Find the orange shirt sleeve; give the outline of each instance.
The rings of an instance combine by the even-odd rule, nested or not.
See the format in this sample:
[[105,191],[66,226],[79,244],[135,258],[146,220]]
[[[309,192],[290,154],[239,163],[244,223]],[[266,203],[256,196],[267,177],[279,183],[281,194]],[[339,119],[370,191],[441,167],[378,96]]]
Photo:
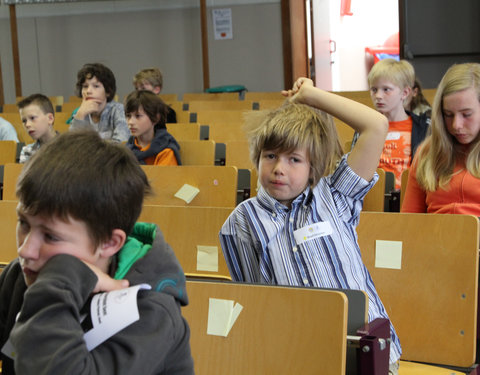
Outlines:
[[174,153],[172,149],[168,148],[157,154],[157,155],[155,159],[154,165],[170,166],[174,166],[178,165],[178,163]]
[[423,189],[418,183],[416,177],[416,164],[415,159],[409,171],[408,180],[405,193],[405,196],[402,203],[401,212],[416,213],[427,213],[426,193]]

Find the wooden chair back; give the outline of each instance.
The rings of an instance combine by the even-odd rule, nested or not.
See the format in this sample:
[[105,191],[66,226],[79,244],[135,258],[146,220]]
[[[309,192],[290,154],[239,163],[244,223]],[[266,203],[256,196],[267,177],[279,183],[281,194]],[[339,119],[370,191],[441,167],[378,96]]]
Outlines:
[[185,122],[183,123],[171,123],[167,124],[167,129],[170,134],[178,141],[187,140],[200,140],[200,124],[194,123]]
[[362,212],[357,230],[359,244],[364,262],[368,269],[376,286],[379,295],[400,338],[403,352],[402,359],[407,360],[463,367],[470,367],[475,360],[478,277],[478,260],[479,238],[478,217],[465,215],[393,213]]
[[16,213],[17,201],[0,201],[0,233],[2,240],[2,245],[0,249],[0,266],[5,266],[17,257],[16,232],[17,217]]
[[[207,277],[227,280],[231,279],[221,248],[218,235],[222,226],[232,211],[232,208],[210,207],[183,207],[152,205],[144,205],[139,221],[151,222],[157,224],[164,235],[166,242],[171,246],[187,276]],[[207,253],[211,252],[206,262],[201,261],[202,252],[206,253],[203,247],[208,247]]]
[[[347,315],[347,298],[342,292],[305,288],[295,288],[213,282],[187,281],[187,291],[190,304],[181,310],[189,324],[191,332],[190,342],[196,375],[245,374],[311,374],[336,375],[345,373]],[[227,337],[211,335],[207,334],[208,324],[219,320],[219,316],[211,306],[210,298],[230,301],[240,304],[243,308]]]
[[162,94],[158,94],[158,95],[163,101],[169,105],[170,105],[169,103],[178,101],[178,95],[176,94],[166,94],[160,93]]
[[17,150],[17,142],[8,140],[0,140],[0,165],[4,165],[10,163],[14,163],[16,162]]
[[379,175],[379,179],[376,183],[366,195],[364,199],[363,207],[363,211],[371,211],[384,212],[385,196],[386,173],[382,168],[377,168],[377,174]]
[[70,126],[70,125],[66,123],[71,116],[71,112],[56,112],[55,115],[54,128],[60,133],[62,133],[68,131]]
[[[342,146],[346,144],[347,142],[352,141],[354,134],[354,129],[349,126],[340,120],[336,118],[334,118],[334,122],[336,127],[339,139]],[[350,150],[344,150],[344,152],[348,152]]]
[[371,93],[367,90],[363,90],[359,91],[343,91],[335,92],[333,93],[361,103],[371,108],[375,108],[374,107],[370,94]]
[[262,110],[271,109],[275,109],[281,106],[285,103],[285,99],[264,99],[258,101],[258,109]]
[[207,100],[197,100],[195,101],[188,101],[188,109],[190,112],[194,112],[206,110],[253,110],[253,101],[245,101],[223,100],[219,101]]
[[422,89],[422,91],[423,95],[428,102],[429,102],[430,106],[432,106],[436,93],[437,88],[434,88],[430,89]]
[[180,146],[180,154],[182,165],[186,166],[191,165],[209,165],[213,166],[215,163],[215,142],[212,140],[177,140]]
[[73,102],[68,101],[70,102],[66,102],[62,105],[62,109],[61,112],[67,113],[70,115],[71,115],[73,111],[79,107],[80,107],[82,101],[78,102],[75,101]]
[[196,100],[210,100],[214,101],[227,100],[239,100],[239,93],[237,92],[225,92],[223,93],[184,93],[183,96],[182,101],[184,102],[188,102]]
[[246,141],[246,134],[243,128],[242,123],[227,123],[223,124],[215,123],[209,125],[209,139],[213,140],[217,143],[223,143],[227,144],[233,141]]
[[230,124],[243,124],[243,118],[246,111],[240,110],[201,110],[203,111],[191,112],[190,115],[191,122],[197,122],[203,125]]
[[402,206],[404,197],[405,197],[405,193],[407,188],[409,172],[409,169],[405,169],[402,173],[401,178],[401,182],[400,201],[400,207]]
[[284,101],[285,99],[286,98],[282,95],[280,91],[272,92],[251,92],[247,91],[244,95],[244,99],[259,102],[257,101],[269,100]]
[[17,199],[15,192],[16,190],[16,185],[18,177],[24,165],[25,164],[12,163],[8,163],[4,165],[3,188],[2,200],[9,200],[16,201]]
[[230,166],[235,166],[240,169],[253,169],[254,166],[250,159],[248,140],[235,140],[226,142],[226,152],[225,165]]
[[[219,166],[142,166],[153,188],[153,195],[149,197],[145,200],[145,204],[149,204],[181,206],[191,206],[228,207],[233,208],[236,204],[236,198],[238,175],[237,168],[233,167]],[[190,203],[174,196],[185,183],[201,190]]]

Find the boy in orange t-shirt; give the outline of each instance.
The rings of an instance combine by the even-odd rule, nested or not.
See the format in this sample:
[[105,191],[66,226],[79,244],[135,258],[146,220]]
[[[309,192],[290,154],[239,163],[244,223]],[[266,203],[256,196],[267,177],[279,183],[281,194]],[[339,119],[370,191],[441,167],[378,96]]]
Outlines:
[[[387,117],[389,124],[388,133],[380,160],[379,167],[388,172],[393,172],[395,176],[395,190],[400,190],[401,175],[404,170],[409,168],[414,155],[418,146],[426,136],[430,123],[429,117],[425,114],[419,116],[404,110],[404,102],[408,97],[415,82],[415,74],[413,66],[405,60],[385,59],[375,64],[368,75],[368,83],[373,104],[378,111]],[[352,148],[355,143],[357,135],[355,133]]]

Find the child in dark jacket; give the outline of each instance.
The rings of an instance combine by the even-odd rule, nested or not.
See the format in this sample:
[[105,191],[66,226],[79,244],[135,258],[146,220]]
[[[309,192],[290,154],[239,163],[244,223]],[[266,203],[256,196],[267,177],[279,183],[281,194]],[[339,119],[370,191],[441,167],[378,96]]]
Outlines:
[[19,374],[193,374],[193,362],[190,351],[188,325],[182,316],[180,306],[188,304],[184,272],[156,224],[136,223],[142,207],[144,196],[151,189],[147,179],[135,158],[123,145],[101,139],[96,131],[69,131],[58,136],[40,149],[26,164],[18,180],[16,193],[19,201],[17,208],[17,240],[19,257],[9,264],[0,275],[0,342],[2,375]]
[[166,125],[166,115],[168,107],[165,104],[158,96],[151,92],[146,90],[133,91],[128,95],[125,101],[125,112],[128,126],[132,135],[127,142],[127,147],[131,149],[141,164],[150,165],[181,165],[180,152],[180,146],[172,135],[167,132]]

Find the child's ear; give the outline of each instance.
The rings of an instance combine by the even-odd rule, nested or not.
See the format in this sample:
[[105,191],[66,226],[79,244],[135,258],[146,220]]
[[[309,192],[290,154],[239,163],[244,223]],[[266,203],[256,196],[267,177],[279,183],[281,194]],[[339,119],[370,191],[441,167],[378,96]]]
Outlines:
[[49,125],[53,125],[54,121],[54,114],[52,113],[47,113],[47,117]]
[[404,88],[402,94],[402,100],[404,100],[409,97],[410,94],[412,90],[410,86],[409,88],[408,86]]
[[126,239],[126,234],[123,230],[119,229],[115,229],[112,231],[112,235],[110,239],[101,245],[101,249],[100,253],[101,257],[105,258],[109,258],[114,255],[122,248],[125,243]]

